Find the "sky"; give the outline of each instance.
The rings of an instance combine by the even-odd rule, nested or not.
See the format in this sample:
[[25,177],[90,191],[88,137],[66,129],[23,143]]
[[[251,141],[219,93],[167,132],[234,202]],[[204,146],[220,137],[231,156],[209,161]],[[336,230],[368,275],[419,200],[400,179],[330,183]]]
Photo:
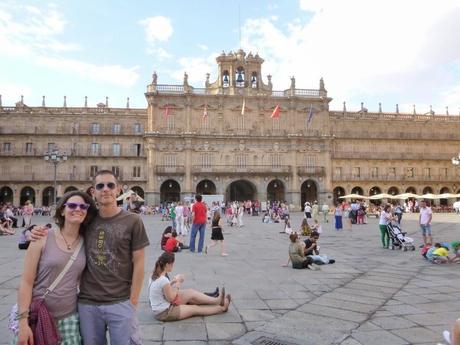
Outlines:
[[0,92],[3,106],[13,106],[24,94],[24,102],[30,106],[40,106],[44,94],[47,106],[62,106],[65,94],[68,106],[84,106],[84,97],[88,95],[88,105],[93,106],[109,97],[109,107],[125,107],[127,96],[133,109],[147,107],[144,93],[154,71],[158,72],[158,84],[181,84],[185,70],[189,76],[189,85],[203,88],[207,72],[212,83],[217,77],[216,57],[222,52],[236,51],[240,48],[248,52],[258,53],[265,61],[262,66],[263,80],[267,83],[266,75],[271,74],[274,90],[289,89],[291,75],[296,77],[296,88],[317,89],[322,76],[332,101],[329,109],[342,110],[344,100],[348,111],[359,110],[362,101],[369,111],[378,111],[380,101],[384,112],[394,112],[397,103],[401,112],[413,112],[413,104],[417,113],[427,113],[431,104],[436,113],[445,115],[447,105],[451,115],[460,115],[460,0],[253,0],[249,1],[233,0],[160,1],[156,0],[88,0],[22,1],[1,0],[0,5]]

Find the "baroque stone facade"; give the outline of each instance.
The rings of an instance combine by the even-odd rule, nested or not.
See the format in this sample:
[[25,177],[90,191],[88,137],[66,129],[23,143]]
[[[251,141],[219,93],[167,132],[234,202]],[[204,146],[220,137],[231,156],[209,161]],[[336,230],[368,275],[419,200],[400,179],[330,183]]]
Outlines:
[[[267,84],[262,81],[262,58],[240,51],[217,56],[218,72],[217,80],[212,83],[206,75],[204,88],[192,88],[185,73],[182,85],[158,84],[158,77],[155,72],[145,94],[148,104],[147,109],[113,109],[102,103],[96,108],[69,108],[27,107],[22,100],[14,107],[1,107],[1,155],[0,200],[12,199],[17,205],[33,194],[36,205],[47,204],[53,179],[52,165],[43,160],[43,153],[54,145],[70,154],[69,160],[58,167],[58,196],[70,187],[84,189],[90,185],[90,176],[98,169],[107,168],[119,173],[125,189],[134,188],[151,204],[182,199],[197,192],[207,194],[223,194],[227,200],[286,200],[297,209],[307,200],[331,204],[341,195],[357,192],[366,195],[385,193],[396,194],[405,192],[422,193],[460,192],[459,174],[449,159],[457,154],[460,129],[460,116],[451,116],[369,112],[363,108],[356,112],[329,110],[329,98],[322,79],[317,89],[298,89],[292,76],[290,87],[282,91],[272,90],[271,76],[267,76]],[[270,118],[277,106],[280,110],[279,118]]]

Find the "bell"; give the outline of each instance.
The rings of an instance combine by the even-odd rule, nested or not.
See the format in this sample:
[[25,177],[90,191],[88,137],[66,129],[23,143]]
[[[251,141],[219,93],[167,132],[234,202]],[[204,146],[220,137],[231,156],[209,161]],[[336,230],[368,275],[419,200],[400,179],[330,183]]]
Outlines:
[[224,83],[228,83],[229,81],[228,75],[224,75],[223,79]]
[[256,77],[254,76],[252,76],[251,82],[254,83],[256,82]]
[[241,72],[238,72],[237,83],[243,83],[244,81],[243,77]]

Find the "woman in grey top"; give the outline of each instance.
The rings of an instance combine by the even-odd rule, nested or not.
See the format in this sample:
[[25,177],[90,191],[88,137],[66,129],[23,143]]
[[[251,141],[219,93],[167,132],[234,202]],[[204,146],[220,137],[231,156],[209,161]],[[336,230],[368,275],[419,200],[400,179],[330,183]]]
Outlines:
[[[25,256],[24,270],[18,293],[18,307],[19,329],[18,337],[13,341],[22,344],[31,344],[33,340],[33,335],[28,323],[28,317],[29,309],[32,299],[42,297],[47,289],[61,272],[83,237],[86,226],[95,217],[97,210],[93,200],[85,192],[73,191],[64,195],[58,203],[54,218],[59,229],[50,230],[48,235],[35,242],[31,242]],[[77,311],[77,289],[80,277],[85,267],[86,261],[84,247],[82,245],[75,261],[54,290],[45,297],[45,304],[56,322],[62,344],[68,345],[81,344]]]

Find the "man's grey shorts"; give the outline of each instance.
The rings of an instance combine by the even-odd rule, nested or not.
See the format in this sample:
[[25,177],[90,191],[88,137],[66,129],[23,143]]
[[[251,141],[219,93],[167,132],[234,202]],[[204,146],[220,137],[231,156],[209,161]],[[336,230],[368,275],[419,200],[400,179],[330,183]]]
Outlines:
[[431,229],[431,225],[427,224],[425,225],[421,224],[420,226],[422,233],[423,236],[431,236],[432,232]]
[[128,345],[133,344],[138,345],[142,344],[135,308],[128,299],[125,301],[113,304],[95,305],[78,303],[78,311],[80,318],[80,331],[84,344],[106,344],[106,330],[108,329],[110,337],[110,345]]

